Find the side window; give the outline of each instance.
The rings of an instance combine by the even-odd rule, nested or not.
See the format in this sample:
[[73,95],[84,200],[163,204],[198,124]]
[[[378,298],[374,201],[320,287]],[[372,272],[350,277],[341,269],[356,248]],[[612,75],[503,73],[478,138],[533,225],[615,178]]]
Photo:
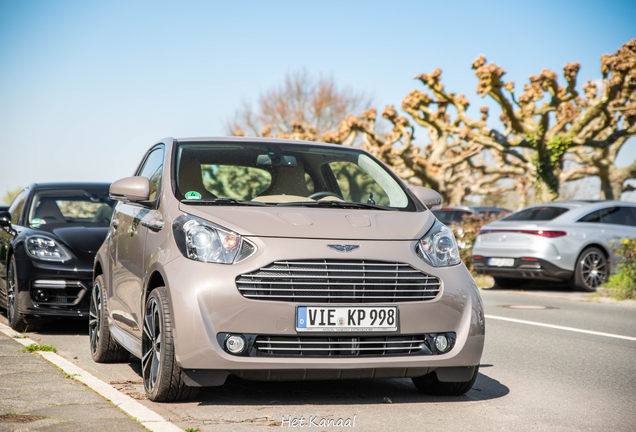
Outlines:
[[633,211],[631,207],[614,207],[607,209],[603,216],[603,223],[621,225],[636,226],[636,218]]
[[163,146],[152,151],[148,156],[138,176],[149,178],[150,185],[149,201],[154,201],[161,182],[163,168],[164,152]]
[[329,165],[337,182],[341,192],[345,201],[354,202],[365,203],[372,199],[376,204],[386,206],[390,205],[390,201],[384,189],[368,174],[360,167],[354,163],[346,162],[331,162]]
[[22,190],[14,200],[9,209],[11,216],[11,224],[19,225],[20,218],[25,202],[27,195],[27,190]]
[[313,194],[315,190],[315,187],[314,182],[310,175],[307,173],[304,174],[304,175],[307,186],[307,188],[310,194]]
[[592,212],[583,217],[578,220],[578,222],[599,223],[601,222],[601,210],[597,210],[597,211]]

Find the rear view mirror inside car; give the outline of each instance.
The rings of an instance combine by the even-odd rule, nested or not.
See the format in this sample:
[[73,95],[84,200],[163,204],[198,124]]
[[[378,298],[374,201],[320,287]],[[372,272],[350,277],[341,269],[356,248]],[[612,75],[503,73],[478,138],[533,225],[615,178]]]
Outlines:
[[276,155],[272,152],[257,156],[257,165],[282,166],[296,167],[297,161],[294,156]]

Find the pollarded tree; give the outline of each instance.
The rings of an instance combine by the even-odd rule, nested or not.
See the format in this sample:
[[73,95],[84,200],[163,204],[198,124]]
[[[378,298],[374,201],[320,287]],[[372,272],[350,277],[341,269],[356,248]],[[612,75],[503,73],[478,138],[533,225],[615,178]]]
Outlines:
[[419,124],[428,128],[431,143],[421,148],[413,144],[414,127],[406,117],[398,115],[393,106],[387,106],[381,115],[393,125],[391,132],[383,135],[376,131],[376,109],[366,110],[360,117],[350,116],[340,124],[338,130],[325,133],[320,139],[325,142],[351,145],[359,134],[363,136],[362,148],[373,154],[392,168],[397,175],[413,184],[432,187],[442,195],[444,202],[450,205],[459,205],[466,194],[482,194],[505,191],[512,187],[502,188],[497,186],[497,181],[503,177],[498,174],[484,175],[474,170],[472,166],[474,158],[486,149],[482,145],[466,142],[458,132],[446,111],[448,104],[441,100],[435,101],[437,108],[435,112],[426,109],[428,117],[415,116],[413,105],[419,103],[412,98],[418,98],[419,102],[429,105],[434,102],[421,93],[411,92],[403,102],[403,107]]
[[[528,84],[524,85],[524,93],[516,97],[513,82],[501,81],[505,71],[493,64],[486,65],[486,59],[482,56],[472,64],[479,81],[477,93],[491,96],[503,110],[501,118],[506,130],[501,134],[494,129],[474,131],[477,142],[492,139],[508,151],[523,149],[533,150],[529,158],[520,156],[517,161],[525,164],[526,174],[530,179],[536,176],[543,201],[557,199],[560,183],[589,176],[599,176],[602,184],[601,197],[619,199],[625,180],[636,176],[636,160],[630,167],[618,169],[614,164],[618,152],[628,138],[636,134],[636,90],[633,86],[636,82],[636,39],[625,44],[614,55],[604,55],[601,60],[602,86],[600,93],[593,82],[588,82],[583,88],[586,97],[580,95],[576,88],[576,80],[580,63],[568,63],[564,68],[565,87],[558,85],[556,73],[545,69],[537,76],[531,76]],[[564,173],[563,164],[568,157],[581,165]]]

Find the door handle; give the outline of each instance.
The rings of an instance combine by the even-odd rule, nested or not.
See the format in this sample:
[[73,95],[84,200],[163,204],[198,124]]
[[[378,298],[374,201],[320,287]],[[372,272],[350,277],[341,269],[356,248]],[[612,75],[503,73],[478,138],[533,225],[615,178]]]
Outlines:
[[119,225],[119,221],[117,219],[113,219],[111,222],[112,225],[115,230]]
[[141,222],[143,226],[155,232],[156,232],[160,231],[163,227],[164,225],[164,221],[162,220],[153,220],[152,222],[144,221]]

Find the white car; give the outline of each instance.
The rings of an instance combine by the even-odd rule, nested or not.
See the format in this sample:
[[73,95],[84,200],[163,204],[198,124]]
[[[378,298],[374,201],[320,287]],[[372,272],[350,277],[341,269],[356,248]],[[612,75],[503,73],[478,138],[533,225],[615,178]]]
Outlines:
[[472,253],[475,272],[494,276],[496,284],[502,287],[518,286],[521,280],[569,281],[574,288],[584,291],[595,291],[616,267],[613,251],[622,238],[636,238],[636,203],[617,201],[563,201],[531,206],[482,227],[476,239]]

